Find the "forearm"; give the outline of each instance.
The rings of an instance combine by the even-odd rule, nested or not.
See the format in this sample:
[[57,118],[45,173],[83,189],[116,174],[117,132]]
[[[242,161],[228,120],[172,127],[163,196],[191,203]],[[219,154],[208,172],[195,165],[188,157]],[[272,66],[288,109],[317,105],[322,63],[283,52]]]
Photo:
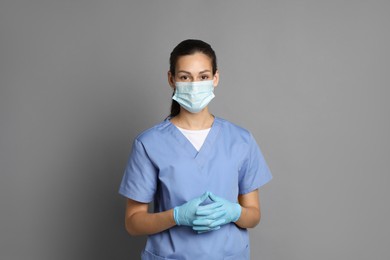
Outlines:
[[235,223],[238,226],[242,228],[252,228],[256,226],[260,221],[261,215],[259,208],[253,207],[243,207],[242,205],[242,209],[240,217]]
[[167,211],[156,213],[150,213],[142,211],[136,212],[128,217],[127,215],[125,222],[128,233],[132,235],[148,235],[158,233],[170,228],[176,225],[173,216],[173,209]]

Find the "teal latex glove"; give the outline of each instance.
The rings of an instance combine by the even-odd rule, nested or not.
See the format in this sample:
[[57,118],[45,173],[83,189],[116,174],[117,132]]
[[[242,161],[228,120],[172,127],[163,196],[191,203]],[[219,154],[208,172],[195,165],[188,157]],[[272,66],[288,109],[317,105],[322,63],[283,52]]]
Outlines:
[[[217,196],[209,192],[209,197],[214,203],[209,204],[204,206],[199,206],[196,212],[196,218],[193,222],[193,229],[197,231],[210,230],[232,222],[236,222],[240,218],[242,209],[240,205],[224,199]],[[220,214],[221,211],[226,214],[220,215]]]
[[173,212],[174,214],[174,219],[177,225],[193,226],[192,222],[195,220],[196,216],[196,212],[200,204],[206,200],[209,196],[209,192],[205,192],[204,194],[185,203],[180,206],[175,207]]

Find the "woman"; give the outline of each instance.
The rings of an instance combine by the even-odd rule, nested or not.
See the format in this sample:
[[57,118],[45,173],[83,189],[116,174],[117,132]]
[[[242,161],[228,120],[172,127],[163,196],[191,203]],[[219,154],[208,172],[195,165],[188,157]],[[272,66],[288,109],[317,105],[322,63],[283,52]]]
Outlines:
[[[249,239],[247,228],[254,228],[260,222],[260,208],[258,188],[269,181],[272,177],[260,150],[251,134],[246,130],[218,117],[213,116],[209,111],[207,105],[214,97],[213,90],[218,85],[219,77],[215,53],[209,44],[199,40],[185,40],[175,47],[170,56],[170,69],[168,73],[168,81],[174,92],[170,116],[162,122],[140,134],[134,141],[131,154],[118,192],[128,198],[125,219],[126,230],[132,235],[148,235],[146,247],[142,254],[142,259],[249,259]],[[154,211],[149,214],[147,205],[154,202]]]

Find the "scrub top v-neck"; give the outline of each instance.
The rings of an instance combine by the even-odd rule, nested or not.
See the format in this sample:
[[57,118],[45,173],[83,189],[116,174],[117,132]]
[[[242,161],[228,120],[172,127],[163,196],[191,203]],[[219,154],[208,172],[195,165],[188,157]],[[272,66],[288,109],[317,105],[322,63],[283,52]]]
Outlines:
[[207,154],[211,152],[212,146],[217,136],[220,129],[221,125],[220,121],[215,119],[206,138],[199,152],[188,139],[174,124],[170,122],[169,127],[176,139],[179,145],[183,147],[194,160],[198,163],[201,168],[206,158],[207,160]]
[[207,136],[210,131],[211,127],[206,129],[196,130],[190,130],[181,128],[177,126],[176,126],[180,131],[191,143],[195,148],[198,152],[199,151],[203,144]]
[[[142,133],[135,139],[120,187],[119,192],[126,197],[142,203],[154,202],[154,212],[166,211],[182,204],[208,191],[235,203],[239,194],[246,194],[258,188],[268,182],[272,176],[259,148],[250,132],[221,118],[216,117],[202,147],[198,152],[188,139],[167,119]],[[177,226],[148,237],[146,247],[142,255],[142,259],[249,259],[249,239],[247,230],[237,227],[234,223],[230,223],[215,231],[199,234],[195,232],[189,226]],[[208,199],[205,204],[211,203]]]

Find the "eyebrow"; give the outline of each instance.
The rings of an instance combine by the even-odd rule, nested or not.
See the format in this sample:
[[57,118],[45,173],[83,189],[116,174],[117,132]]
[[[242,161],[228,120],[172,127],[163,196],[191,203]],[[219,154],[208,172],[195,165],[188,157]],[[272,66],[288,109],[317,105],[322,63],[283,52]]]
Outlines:
[[[182,70],[181,70],[176,73],[180,73],[191,74],[190,72]],[[211,71],[209,70],[202,70],[204,71],[200,71],[199,74],[201,74],[209,72],[211,73]]]

